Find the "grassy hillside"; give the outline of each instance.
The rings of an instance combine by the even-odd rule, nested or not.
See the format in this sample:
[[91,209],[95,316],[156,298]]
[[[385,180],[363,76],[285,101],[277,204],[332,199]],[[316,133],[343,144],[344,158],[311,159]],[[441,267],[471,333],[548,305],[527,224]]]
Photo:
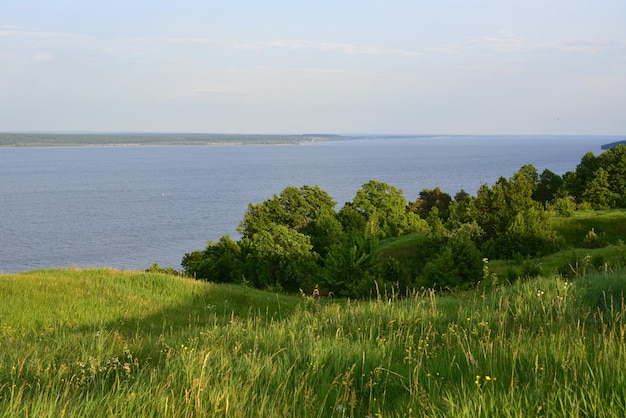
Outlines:
[[[589,210],[587,211],[578,211],[574,212],[574,216],[567,218],[553,218],[553,225],[559,235],[565,239],[569,246],[576,248],[590,248],[617,244],[619,240],[626,240],[626,210],[610,210],[598,211]],[[597,236],[597,240],[593,242],[588,239],[588,233],[593,230]]]
[[[608,268],[626,268],[626,210],[598,210],[576,211],[573,217],[552,217],[552,224],[562,241],[562,250],[550,255],[533,260],[523,259],[501,261],[497,260],[490,260],[490,269],[501,278],[508,279],[521,276],[542,274],[546,276],[557,274],[570,276],[594,270],[602,270]],[[392,256],[398,260],[410,263],[418,254],[419,244],[425,240],[428,235],[424,232],[405,235],[401,237],[382,240],[378,246],[384,258]]]
[[375,416],[623,416],[626,411],[626,395],[622,389],[626,383],[626,327],[623,298],[626,278],[621,271],[567,281],[555,278],[529,280],[491,291],[438,296],[428,292],[398,301],[382,295],[375,300],[356,302],[306,299],[278,295],[237,286],[209,284],[166,275],[106,270],[52,270],[0,276],[0,416],[105,416],[296,416],[300,417]]

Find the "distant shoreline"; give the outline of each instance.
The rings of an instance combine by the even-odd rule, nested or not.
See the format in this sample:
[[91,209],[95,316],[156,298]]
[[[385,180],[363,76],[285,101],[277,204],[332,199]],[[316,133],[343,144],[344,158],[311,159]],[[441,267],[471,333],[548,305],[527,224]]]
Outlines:
[[293,145],[316,142],[352,139],[347,136],[324,134],[268,135],[256,134],[208,134],[186,133],[55,133],[0,133],[0,147],[54,147],[77,146],[154,146],[161,145],[166,146],[189,145],[205,146],[224,145]]
[[624,140],[622,141],[613,142],[611,143],[602,145],[601,148],[601,149],[606,150],[614,148],[619,145],[626,145],[626,140]]
[[[437,137],[441,138],[458,137],[500,137],[504,138],[525,137],[572,137],[583,136],[606,137],[608,141],[620,138],[612,135],[466,135],[426,134],[405,135],[397,134],[361,134],[347,135],[325,134],[231,134],[209,133],[127,133],[115,132],[107,133],[51,132],[0,132],[0,148],[53,147],[117,146],[122,147],[147,146],[220,146],[229,145],[234,146],[257,145],[291,145],[308,144],[318,142],[341,141],[360,139],[371,139],[386,138],[390,139],[405,138],[430,138]],[[604,150],[610,149],[620,144],[626,144],[626,140],[604,144],[600,147]]]

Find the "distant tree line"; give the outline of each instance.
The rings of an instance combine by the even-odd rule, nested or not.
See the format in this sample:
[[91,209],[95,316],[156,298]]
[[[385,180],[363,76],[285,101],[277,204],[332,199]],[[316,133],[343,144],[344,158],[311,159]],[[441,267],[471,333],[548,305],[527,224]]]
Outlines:
[[[328,194],[317,186],[287,187],[279,194],[259,204],[250,204],[238,228],[242,238],[236,241],[225,235],[216,242],[209,241],[205,250],[185,254],[181,263],[186,274],[201,280],[244,283],[261,288],[275,288],[290,292],[302,291],[356,297],[369,295],[374,286],[392,286],[399,292],[419,286],[445,288],[474,285],[485,277],[485,258],[502,259],[543,256],[559,250],[562,244],[550,221],[552,215],[571,216],[576,208],[603,209],[626,207],[626,145],[620,145],[597,156],[590,152],[584,155],[575,170],[560,176],[547,169],[540,173],[531,165],[524,165],[508,179],[501,176],[493,185],[482,184],[474,197],[462,190],[453,197],[437,188],[422,190],[414,202],[406,201],[402,190],[383,182],[371,180],[359,189],[352,200],[335,211],[336,204]],[[407,263],[383,255],[379,248],[381,241],[399,237],[421,231],[425,236],[416,245],[414,257]]]
[[192,145],[225,144],[239,145],[254,144],[296,144],[304,142],[337,140],[350,138],[336,135],[321,134],[281,135],[243,134],[182,133],[4,133],[0,132],[0,146],[19,147],[52,146],[84,146],[107,145]]

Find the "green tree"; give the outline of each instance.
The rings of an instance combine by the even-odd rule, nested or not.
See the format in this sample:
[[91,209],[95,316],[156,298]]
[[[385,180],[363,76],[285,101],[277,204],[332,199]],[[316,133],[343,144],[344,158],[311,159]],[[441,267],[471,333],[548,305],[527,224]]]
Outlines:
[[563,183],[563,178],[548,169],[544,169],[540,176],[536,189],[532,196],[534,200],[543,204],[547,202],[553,202],[557,195],[557,194]]
[[449,211],[449,217],[448,221],[453,225],[463,224],[470,221],[467,211],[469,206],[473,199],[473,197],[462,189],[454,195],[454,201],[450,202]]
[[[626,145],[619,145],[600,154],[598,157],[600,167],[606,171],[607,175],[608,186],[613,195],[614,199],[613,206],[622,207],[626,207]],[[597,172],[595,177],[597,177]]]
[[574,172],[568,172],[563,176],[564,182],[559,193],[561,196],[565,196],[569,195],[574,197],[579,204],[583,200],[583,196],[582,196],[588,182],[593,178],[594,174],[600,166],[600,162],[596,156],[591,152],[587,152],[581,159]]
[[366,228],[366,220],[362,213],[353,206],[352,202],[347,202],[340,210],[337,215],[337,217],[341,224],[343,229],[345,233],[352,232],[359,232],[364,233]]
[[270,223],[265,229],[242,239],[241,245],[245,254],[245,272],[246,278],[254,283],[256,287],[265,287],[278,286],[289,292],[297,292],[300,288],[309,290],[312,286],[312,282],[317,272],[317,254],[313,252],[313,248],[310,237],[284,225]]
[[332,246],[323,261],[324,269],[322,287],[338,296],[354,296],[366,294],[376,275],[376,271],[380,263],[380,257],[378,251],[378,239],[371,237],[367,237],[362,232],[352,231],[345,234],[340,242]]
[[429,227],[427,237],[432,240],[436,242],[442,243],[450,236],[450,232],[448,231],[443,223],[439,214],[438,208],[435,206],[431,208],[426,221]]
[[510,185],[507,179],[501,177],[490,189],[485,183],[479,187],[476,198],[469,205],[467,211],[468,219],[477,222],[484,232],[484,238],[489,239],[504,234],[509,224],[515,215],[513,208],[509,204],[509,199],[508,192]]
[[478,191],[477,196],[470,204],[468,208],[468,219],[478,222],[479,227],[484,231],[483,240],[484,249],[489,253],[490,257],[510,257],[516,247],[526,248],[523,242],[530,242],[536,233],[541,235],[541,239],[546,237],[540,234],[547,234],[551,236],[552,230],[547,214],[532,197],[537,187],[537,180],[536,171],[532,165],[525,165],[509,179],[501,178],[490,188],[486,185],[481,186]]
[[583,201],[590,203],[595,209],[605,209],[613,207],[620,196],[611,190],[611,185],[609,179],[609,174],[603,168],[599,168],[594,174],[591,180],[587,183],[582,195]]
[[406,213],[407,202],[403,195],[402,190],[383,182],[371,180],[360,188],[357,192],[352,202],[352,207],[359,212],[366,222],[367,227],[370,233],[379,238],[395,237],[405,233],[418,230],[424,226],[420,221],[420,217],[413,213]]
[[442,192],[440,188],[436,187],[435,189],[425,189],[420,192],[417,200],[409,204],[408,211],[416,213],[422,218],[426,218],[429,214],[432,208],[436,207],[439,214],[444,220],[448,218],[448,213],[452,198],[448,193]]
[[286,226],[300,232],[306,233],[311,224],[320,214],[334,211],[335,203],[329,195],[317,186],[305,185],[299,188],[292,186],[285,188],[280,195],[274,195],[272,199],[267,200],[259,204],[249,204],[243,220],[237,230],[244,238],[264,230],[272,223]]
[[513,258],[516,254],[532,257],[536,257],[549,254],[557,249],[557,234],[550,226],[549,213],[542,209],[532,207],[518,213],[509,225],[505,234],[495,238],[489,242],[485,249],[485,253],[490,257],[497,258]]
[[567,197],[562,197],[558,198],[554,201],[553,208],[554,212],[559,216],[564,217],[569,217],[573,216],[576,209],[576,204],[574,198],[570,196],[565,196]]
[[198,279],[216,282],[235,282],[241,280],[241,270],[242,264],[240,258],[241,251],[238,243],[231,239],[229,235],[223,235],[217,243],[209,241],[205,250],[201,252],[197,251],[191,253],[185,254],[181,263],[186,274],[191,277]]
[[339,216],[334,212],[327,211],[320,213],[307,229],[307,233],[310,237],[313,246],[313,250],[322,257],[325,257],[331,247],[339,243],[343,238],[344,233],[342,224],[339,219]]
[[469,238],[461,234],[450,239],[436,258],[427,263],[422,273],[422,281],[425,286],[433,286],[439,288],[464,287],[468,287],[477,283],[482,279],[484,264],[482,255],[476,246]]

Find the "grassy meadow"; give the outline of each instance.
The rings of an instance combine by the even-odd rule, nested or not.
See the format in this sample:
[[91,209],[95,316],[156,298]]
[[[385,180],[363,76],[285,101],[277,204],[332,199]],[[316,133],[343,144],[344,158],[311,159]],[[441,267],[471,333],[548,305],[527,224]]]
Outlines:
[[524,280],[461,293],[437,295],[427,290],[399,299],[379,288],[378,297],[362,301],[328,300],[279,295],[236,285],[220,285],[153,273],[67,269],[0,275],[0,416],[13,417],[200,417],[204,416],[323,417],[427,416],[440,417],[516,417],[523,416],[614,417],[626,415],[626,325],[623,294],[626,278],[623,270],[594,273],[571,280],[556,276]]

